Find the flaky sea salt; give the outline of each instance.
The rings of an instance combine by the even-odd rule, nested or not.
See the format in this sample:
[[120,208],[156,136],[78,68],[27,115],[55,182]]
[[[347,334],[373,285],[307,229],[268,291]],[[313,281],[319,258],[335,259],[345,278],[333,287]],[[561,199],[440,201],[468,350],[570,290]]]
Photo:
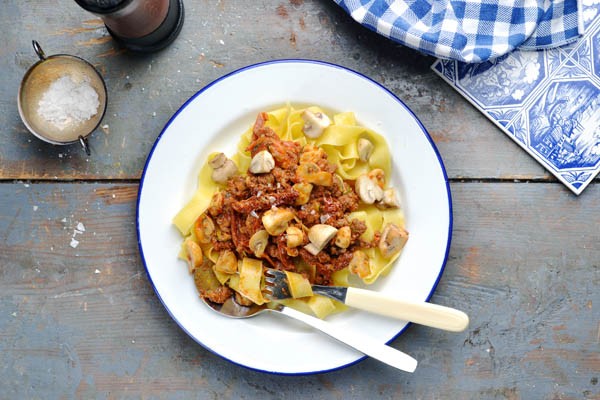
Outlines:
[[95,90],[88,81],[84,80],[80,82],[75,81],[71,76],[65,75],[52,82],[47,91],[43,94],[41,99],[38,104],[38,112],[40,116],[57,127],[62,130],[71,124],[82,122],[88,120],[97,113],[99,105],[99,100],[98,95]]

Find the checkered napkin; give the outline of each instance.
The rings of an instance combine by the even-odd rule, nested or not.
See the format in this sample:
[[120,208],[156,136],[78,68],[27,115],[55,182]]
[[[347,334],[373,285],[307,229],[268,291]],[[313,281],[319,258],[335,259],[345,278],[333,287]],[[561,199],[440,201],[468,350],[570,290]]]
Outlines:
[[407,46],[439,58],[459,60],[465,62],[482,62],[508,53],[517,48],[535,50],[560,46],[575,40],[584,33],[578,13],[578,0],[333,0],[357,21],[370,29]]

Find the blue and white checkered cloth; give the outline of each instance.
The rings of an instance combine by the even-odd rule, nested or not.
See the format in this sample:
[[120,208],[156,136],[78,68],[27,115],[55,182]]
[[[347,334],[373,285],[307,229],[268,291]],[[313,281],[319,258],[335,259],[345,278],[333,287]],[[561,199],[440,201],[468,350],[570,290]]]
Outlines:
[[407,46],[439,58],[459,60],[465,62],[481,62],[501,56],[517,48],[532,50],[556,47],[574,41],[584,32],[578,10],[578,0],[333,0],[357,21],[368,28]]

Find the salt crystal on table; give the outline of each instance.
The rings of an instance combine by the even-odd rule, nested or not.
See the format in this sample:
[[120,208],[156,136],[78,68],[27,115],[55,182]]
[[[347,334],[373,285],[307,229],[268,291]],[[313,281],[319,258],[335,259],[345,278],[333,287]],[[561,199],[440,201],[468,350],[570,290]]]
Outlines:
[[79,242],[79,241],[73,238],[72,237],[70,244],[70,245],[72,248],[76,248],[78,246]]
[[78,222],[77,226],[77,230],[82,231],[80,232],[84,232],[85,230],[85,226],[82,224],[84,223]]

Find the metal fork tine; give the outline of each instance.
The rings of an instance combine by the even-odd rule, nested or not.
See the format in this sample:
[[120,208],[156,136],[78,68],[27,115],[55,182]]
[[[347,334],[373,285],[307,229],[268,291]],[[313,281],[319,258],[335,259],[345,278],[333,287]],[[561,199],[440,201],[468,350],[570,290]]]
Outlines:
[[267,297],[271,300],[279,300],[289,298],[291,297],[286,274],[282,271],[271,269],[266,269],[265,274],[265,290]]

